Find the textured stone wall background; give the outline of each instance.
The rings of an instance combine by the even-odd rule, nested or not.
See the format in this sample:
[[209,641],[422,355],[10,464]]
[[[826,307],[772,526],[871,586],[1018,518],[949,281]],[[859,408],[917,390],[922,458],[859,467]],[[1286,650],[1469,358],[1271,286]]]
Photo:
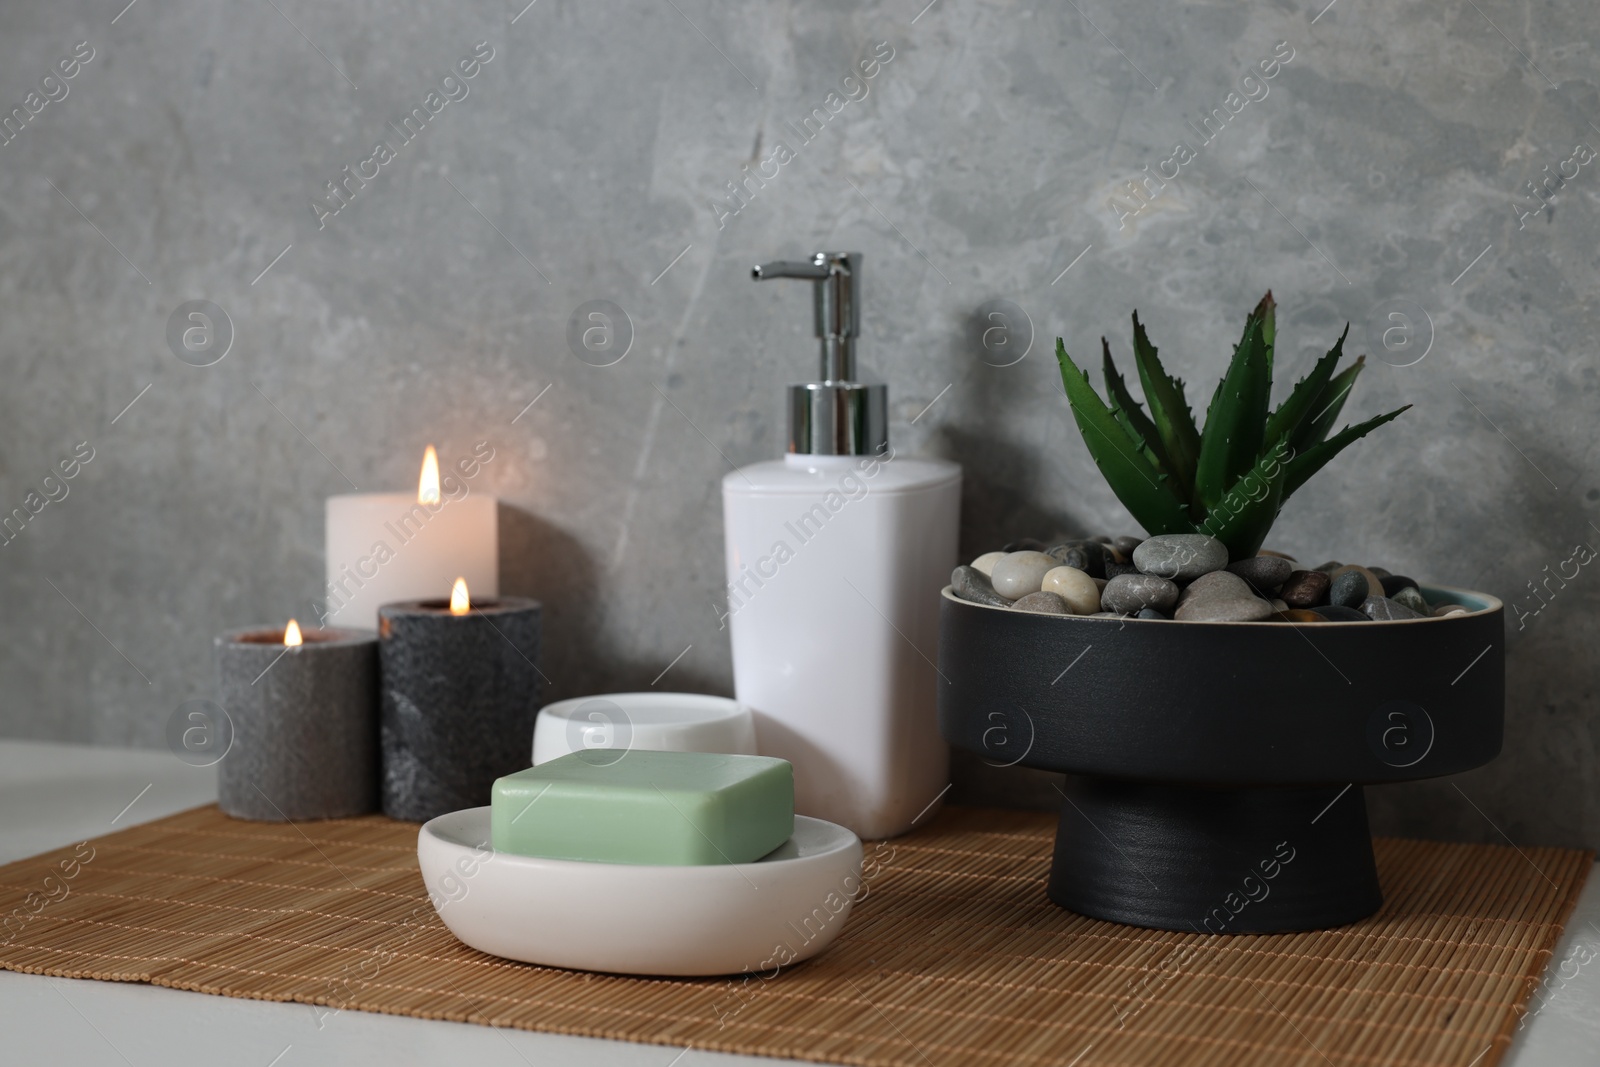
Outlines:
[[[1249,306],[1270,286],[1280,300],[1280,380],[1296,378],[1351,320],[1351,349],[1374,354],[1348,414],[1416,408],[1335,463],[1288,506],[1270,543],[1312,562],[1334,557],[1494,592],[1511,602],[1506,752],[1493,766],[1454,780],[1373,791],[1379,830],[1526,843],[1600,844],[1596,696],[1600,574],[1584,569],[1541,602],[1528,590],[1585,544],[1600,545],[1595,419],[1600,162],[1576,163],[1575,145],[1600,145],[1594,14],[1587,3],[1133,2],[774,3],[604,2],[347,3],[73,0],[0,5],[0,104],[29,118],[0,151],[0,512],[18,506],[83,441],[94,458],[0,553],[0,733],[154,747],[178,702],[213,695],[208,640],[225,627],[310,614],[321,583],[322,497],[338,491],[409,486],[426,442],[450,458],[487,439],[497,451],[479,483],[502,498],[504,587],[545,599],[552,697],[645,686],[682,652],[661,686],[728,692],[729,654],[718,621],[721,474],[781,449],[780,385],[810,375],[814,356],[804,287],[750,284],[751,262],[832,247],[866,254],[865,370],[890,382],[896,446],[958,458],[967,471],[963,541],[970,555],[1022,533],[1128,531],[1070,423],[1050,349],[1057,334],[1087,360],[1104,332],[1125,354],[1132,307],[1204,402]],[[321,229],[311,205],[481,42],[494,58]],[[576,359],[565,338],[575,308],[601,298],[624,308],[634,335],[626,359],[604,368]],[[168,316],[191,299],[224,308],[235,334],[225,359],[188,366],[168,348]],[[1050,803],[1049,783],[964,762],[958,796]],[[986,301],[1014,303],[1009,339],[1016,364],[981,343]],[[1146,204],[1125,183],[1160,170],[1181,141],[1197,154]],[[81,41],[94,53],[43,106],[40,80]],[[733,215],[725,185],[764,165],[771,178]],[[1527,190],[1548,169],[1571,177],[1542,211]],[[1270,81],[1241,82],[1274,53],[1287,58]],[[816,107],[830,116],[808,143],[794,129]],[[844,83],[862,60],[888,55],[868,82]]]

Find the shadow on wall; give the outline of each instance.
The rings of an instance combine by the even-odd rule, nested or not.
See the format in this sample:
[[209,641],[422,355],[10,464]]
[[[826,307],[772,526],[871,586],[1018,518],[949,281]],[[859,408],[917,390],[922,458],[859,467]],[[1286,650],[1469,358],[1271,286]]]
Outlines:
[[1028,536],[1049,543],[1056,541],[1089,536],[1082,523],[1067,515],[1040,507],[1035,501],[1039,459],[1025,447],[1014,443],[995,439],[962,428],[948,427],[941,432],[941,454],[960,457],[963,473],[959,554],[964,563],[983,553],[1000,549],[1005,544]]
[[[608,693],[649,691],[666,662],[623,659],[604,637],[605,610],[595,594],[601,583],[594,560],[571,534],[532,514],[501,500],[498,512],[500,594],[531,597],[543,603],[539,668],[545,680],[543,702]],[[681,662],[664,681],[663,691],[732,695],[723,679],[697,673]]]
[[[974,308],[965,318],[962,349],[947,352],[950,374],[959,377],[967,407],[961,425],[947,424],[939,433],[934,453],[956,458],[963,468],[959,553],[962,563],[1026,536],[1050,542],[1091,535],[1084,525],[1070,515],[1039,506],[1042,457],[1037,449],[992,435],[990,427],[1005,426],[1017,402],[1013,367],[974,356],[985,348],[980,340],[994,324],[981,308]],[[951,803],[1056,810],[1061,806],[1060,774],[1023,767],[999,767],[975,754],[956,749],[951,751]]]
[[[1040,486],[1048,481],[1043,472],[1041,450],[1028,444],[995,436],[989,428],[1010,425],[1016,417],[1018,376],[1024,373],[1020,359],[1013,361],[1006,344],[1014,346],[1022,340],[1013,336],[1000,345],[987,341],[998,327],[987,302],[968,311],[954,345],[945,352],[949,374],[959,380],[965,407],[959,425],[949,424],[939,431],[936,453],[956,458],[964,470],[960,541],[963,562],[1026,536],[1049,542],[1094,534],[1071,516],[1039,505]],[[1030,337],[1029,359],[1051,358],[1038,337]]]

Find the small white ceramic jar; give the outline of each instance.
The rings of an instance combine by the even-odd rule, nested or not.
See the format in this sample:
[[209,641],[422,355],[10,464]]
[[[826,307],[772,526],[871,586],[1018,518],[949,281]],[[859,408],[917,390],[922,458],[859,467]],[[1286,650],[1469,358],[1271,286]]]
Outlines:
[[620,754],[630,749],[657,751],[687,751],[758,755],[753,720],[750,711],[729,698],[698,694],[642,692],[574,698],[547,705],[538,714],[533,738],[532,759],[534,766],[580,750],[615,749]]

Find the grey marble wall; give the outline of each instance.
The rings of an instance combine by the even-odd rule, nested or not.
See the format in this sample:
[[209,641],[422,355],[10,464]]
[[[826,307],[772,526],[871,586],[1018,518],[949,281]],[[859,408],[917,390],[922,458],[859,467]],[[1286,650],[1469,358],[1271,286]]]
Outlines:
[[[1370,363],[1349,413],[1416,407],[1333,465],[1288,505],[1270,544],[1309,559],[1340,558],[1494,592],[1511,601],[1507,745],[1495,765],[1456,779],[1374,792],[1381,830],[1524,843],[1598,844],[1600,574],[1583,569],[1536,600],[1528,588],[1600,537],[1595,422],[1600,165],[1585,146],[1600,145],[1594,11],[1583,1],[1398,5],[1364,1],[1025,4],[995,0],[718,4],[703,1],[394,3],[10,1],[0,5],[0,104],[11,116],[0,154],[0,511],[38,510],[0,549],[0,733],[156,747],[177,703],[211,695],[208,638],[225,627],[310,614],[321,583],[322,498],[342,490],[408,487],[426,442],[448,457],[493,443],[481,485],[501,497],[504,586],[546,600],[552,696],[659,685],[727,692],[730,659],[718,616],[721,475],[781,449],[780,385],[812,370],[806,292],[749,282],[750,263],[830,247],[866,255],[864,369],[890,382],[896,446],[957,458],[967,470],[963,541],[973,555],[1015,534],[1129,529],[1070,423],[1050,349],[1056,335],[1087,360],[1104,332],[1124,351],[1132,308],[1204,400],[1249,306],[1270,286],[1280,302],[1280,379],[1298,375],[1347,322]],[[576,309],[598,299],[626,312],[610,353],[579,359],[566,338]],[[1048,782],[961,764],[958,796],[1048,803]],[[185,363],[167,338],[175,311],[203,300],[223,310],[232,341],[195,335]],[[1010,301],[1009,334],[982,340],[991,301]],[[420,133],[396,130],[419,107]]]

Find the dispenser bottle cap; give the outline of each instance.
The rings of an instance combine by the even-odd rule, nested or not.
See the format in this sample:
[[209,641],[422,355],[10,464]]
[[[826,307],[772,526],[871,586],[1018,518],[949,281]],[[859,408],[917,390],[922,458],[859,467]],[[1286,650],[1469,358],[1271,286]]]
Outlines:
[[859,332],[859,289],[862,255],[848,252],[817,252],[806,262],[778,261],[756,266],[752,272],[753,279],[798,278],[813,281],[815,331],[821,345],[821,380],[788,387],[789,453],[836,455],[877,455],[887,449],[887,385],[880,383],[864,383],[855,381],[855,340]]

